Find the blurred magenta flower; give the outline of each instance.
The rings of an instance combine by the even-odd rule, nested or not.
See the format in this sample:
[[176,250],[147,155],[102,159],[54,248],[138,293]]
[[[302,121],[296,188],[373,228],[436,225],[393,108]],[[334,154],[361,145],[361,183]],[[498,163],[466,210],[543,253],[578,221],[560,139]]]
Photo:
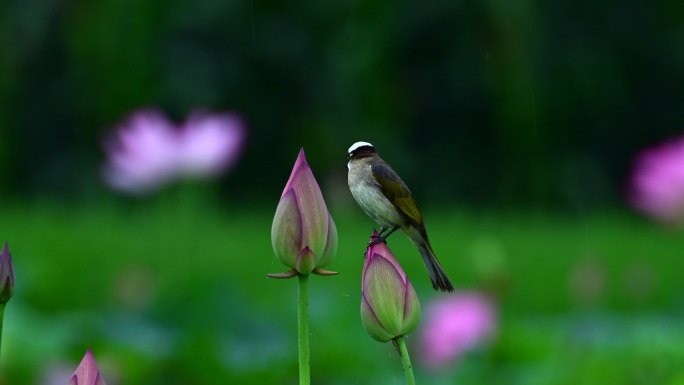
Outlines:
[[381,342],[386,342],[410,333],[417,327],[420,319],[420,305],[417,294],[398,262],[384,242],[373,244],[374,239],[379,235],[375,230],[366,251],[362,279],[361,319],[365,328],[371,337]]
[[177,126],[158,110],[149,109],[135,112],[122,124],[118,127],[112,139],[105,142],[105,149],[109,160],[104,170],[105,181],[112,187],[118,190],[131,193],[145,193],[156,189],[173,180],[183,178],[207,178],[220,174],[235,162],[241,152],[246,135],[246,131],[240,118],[231,113],[213,114],[195,112],[181,125]]
[[285,265],[292,268],[291,274],[284,273],[284,275],[272,274],[268,276],[279,278],[293,276],[297,273],[305,275],[314,272],[319,272],[321,268],[329,265],[337,251],[337,233],[335,224],[330,215],[318,184],[306,160],[304,150],[301,148],[288,181],[283,191],[273,220],[271,235],[273,248],[276,255]]
[[426,313],[426,321],[420,337],[421,358],[427,367],[438,368],[449,362],[454,361],[466,351],[475,348],[493,335],[496,327],[496,311],[494,306],[484,295],[473,292],[458,292],[440,298],[429,304]]
[[645,150],[636,157],[632,173],[630,197],[632,204],[643,213],[665,222],[678,223],[684,220],[684,136]]
[[8,244],[6,241],[0,253],[0,305],[6,304],[12,296],[14,288],[14,274],[11,253],[10,253]]
[[106,385],[97,366],[91,350],[88,350],[77,368],[73,374],[68,385]]

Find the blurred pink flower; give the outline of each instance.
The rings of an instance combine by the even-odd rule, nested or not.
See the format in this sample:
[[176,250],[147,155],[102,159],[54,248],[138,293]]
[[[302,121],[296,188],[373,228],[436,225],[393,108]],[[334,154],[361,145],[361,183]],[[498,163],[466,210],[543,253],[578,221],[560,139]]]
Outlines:
[[144,193],[154,190],[171,181],[182,178],[207,178],[220,174],[233,164],[241,152],[246,133],[244,126],[239,117],[230,113],[212,114],[193,112],[183,125],[177,126],[158,110],[149,109],[135,112],[122,124],[118,127],[112,139],[105,142],[105,150],[109,159],[104,171],[105,181],[115,189],[132,193]]
[[634,165],[631,183],[630,199],[635,207],[646,214],[666,222],[681,222],[684,218],[684,136],[647,149],[637,156]]
[[426,366],[436,369],[460,357],[465,351],[475,348],[491,337],[496,328],[496,311],[494,306],[484,295],[473,292],[457,292],[438,299],[428,305],[426,312],[425,321],[420,338],[420,357]]

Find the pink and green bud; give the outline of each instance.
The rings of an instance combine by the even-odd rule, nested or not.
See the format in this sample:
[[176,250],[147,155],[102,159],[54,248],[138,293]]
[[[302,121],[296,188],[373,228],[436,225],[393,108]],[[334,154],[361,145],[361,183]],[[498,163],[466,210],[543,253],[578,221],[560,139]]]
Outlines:
[[77,368],[73,374],[68,385],[106,385],[97,366],[91,350],[88,350]]
[[306,275],[330,264],[337,250],[337,233],[335,225],[328,211],[320,189],[305,157],[303,148],[298,156],[289,179],[284,189],[273,220],[271,235],[273,248],[276,255],[285,265],[291,267],[296,273]]
[[14,286],[14,274],[11,255],[7,242],[6,241],[0,255],[0,304],[3,305],[7,303],[13,294]]
[[417,294],[397,260],[384,242],[373,244],[374,239],[378,234],[374,231],[371,243],[366,251],[362,279],[362,292],[361,315],[363,325],[371,337],[381,342],[386,342],[407,334],[416,329],[420,319],[420,305]]

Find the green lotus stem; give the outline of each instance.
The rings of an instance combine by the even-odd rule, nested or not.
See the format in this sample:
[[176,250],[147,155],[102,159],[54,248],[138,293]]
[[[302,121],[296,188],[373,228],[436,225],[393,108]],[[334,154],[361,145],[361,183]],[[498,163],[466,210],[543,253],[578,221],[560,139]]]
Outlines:
[[309,338],[308,300],[308,274],[301,274],[299,275],[298,324],[299,362],[299,385],[310,385],[310,361]]
[[400,336],[394,340],[399,349],[405,375],[407,385],[415,385],[415,380],[411,362],[409,354],[406,345],[404,336]]

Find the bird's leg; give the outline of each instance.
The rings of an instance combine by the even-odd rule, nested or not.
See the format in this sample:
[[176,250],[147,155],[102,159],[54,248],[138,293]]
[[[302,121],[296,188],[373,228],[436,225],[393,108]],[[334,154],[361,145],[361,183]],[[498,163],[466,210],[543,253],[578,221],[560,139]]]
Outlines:
[[[394,232],[398,229],[399,229],[399,226],[395,226],[391,228],[389,228],[382,227],[380,233],[376,236],[372,237],[372,239],[371,244],[375,245],[381,243],[386,243],[386,239]],[[389,229],[389,232],[383,235],[388,229]]]
[[383,234],[386,230],[387,232],[387,227],[383,226],[382,226],[379,231],[377,236],[375,237],[379,237],[382,238],[383,236]]
[[400,228],[400,226],[394,226],[388,233],[382,236],[383,240],[385,240],[394,232]]

